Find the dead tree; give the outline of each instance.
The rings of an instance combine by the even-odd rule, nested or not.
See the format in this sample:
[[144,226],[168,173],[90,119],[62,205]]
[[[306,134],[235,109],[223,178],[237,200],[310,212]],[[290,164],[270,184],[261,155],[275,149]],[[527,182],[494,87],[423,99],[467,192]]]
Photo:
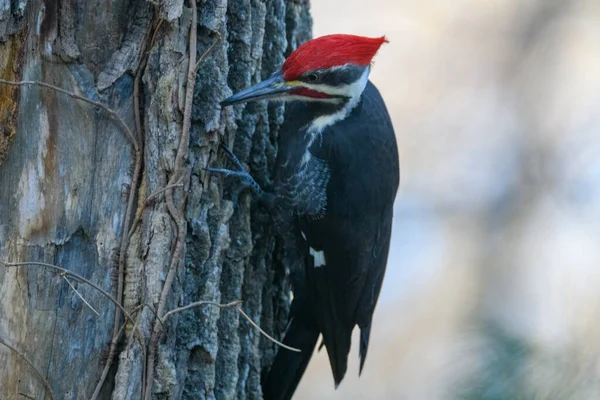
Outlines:
[[283,331],[289,302],[288,272],[297,261],[272,233],[267,213],[244,192],[233,203],[221,176],[211,176],[204,168],[226,164],[218,143],[230,145],[260,183],[267,184],[276,153],[277,130],[283,119],[283,105],[259,103],[221,110],[219,100],[271,74],[291,50],[311,36],[308,0],[117,0],[101,1],[79,0],[0,1],[0,303],[0,398],[71,399],[205,399],[261,398],[260,375],[272,360],[277,345],[258,331],[254,323],[276,338]]

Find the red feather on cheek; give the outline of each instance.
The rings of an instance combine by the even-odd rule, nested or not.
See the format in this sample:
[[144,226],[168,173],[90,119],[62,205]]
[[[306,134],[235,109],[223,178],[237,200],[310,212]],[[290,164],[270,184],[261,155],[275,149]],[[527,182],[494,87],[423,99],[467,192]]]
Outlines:
[[328,94],[314,90],[304,87],[297,87],[299,88],[292,89],[289,93],[292,95],[314,98],[319,99],[327,98],[331,97]]

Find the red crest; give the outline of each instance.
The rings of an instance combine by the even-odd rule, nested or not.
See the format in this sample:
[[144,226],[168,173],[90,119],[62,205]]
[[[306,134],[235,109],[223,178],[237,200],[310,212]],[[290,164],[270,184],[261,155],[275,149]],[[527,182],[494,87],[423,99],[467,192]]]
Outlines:
[[291,80],[295,79],[307,71],[318,69],[325,69],[349,63],[365,66],[369,64],[382,44],[388,42],[384,36],[377,38],[372,38],[353,35],[341,34],[334,34],[317,38],[309,41],[298,47],[286,60],[281,69],[286,80]]

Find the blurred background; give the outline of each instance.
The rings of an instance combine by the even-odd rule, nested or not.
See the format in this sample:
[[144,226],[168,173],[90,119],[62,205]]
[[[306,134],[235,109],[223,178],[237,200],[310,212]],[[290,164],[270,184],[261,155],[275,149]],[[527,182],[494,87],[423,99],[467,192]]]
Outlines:
[[296,399],[517,399],[600,399],[600,0],[311,0],[315,36],[331,33],[351,33],[369,36],[387,35],[390,42],[379,51],[371,77],[385,98],[395,126],[400,153],[402,177],[396,207],[394,233],[386,278],[376,315],[364,375],[358,380],[358,346],[354,345],[346,379],[335,392],[325,351],[315,355],[297,392]]

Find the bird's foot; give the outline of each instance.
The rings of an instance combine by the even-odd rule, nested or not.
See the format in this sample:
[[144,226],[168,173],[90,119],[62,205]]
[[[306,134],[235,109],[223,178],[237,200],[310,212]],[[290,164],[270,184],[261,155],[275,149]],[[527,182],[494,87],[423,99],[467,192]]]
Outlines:
[[232,163],[236,166],[237,170],[232,170],[224,168],[206,168],[206,171],[222,174],[226,177],[234,177],[240,183],[232,188],[232,201],[234,205],[237,205],[237,200],[240,193],[244,190],[249,188],[261,197],[265,197],[266,194],[261,187],[255,180],[249,172],[248,173],[240,160],[235,155],[230,148],[221,143],[220,146],[224,151]]

